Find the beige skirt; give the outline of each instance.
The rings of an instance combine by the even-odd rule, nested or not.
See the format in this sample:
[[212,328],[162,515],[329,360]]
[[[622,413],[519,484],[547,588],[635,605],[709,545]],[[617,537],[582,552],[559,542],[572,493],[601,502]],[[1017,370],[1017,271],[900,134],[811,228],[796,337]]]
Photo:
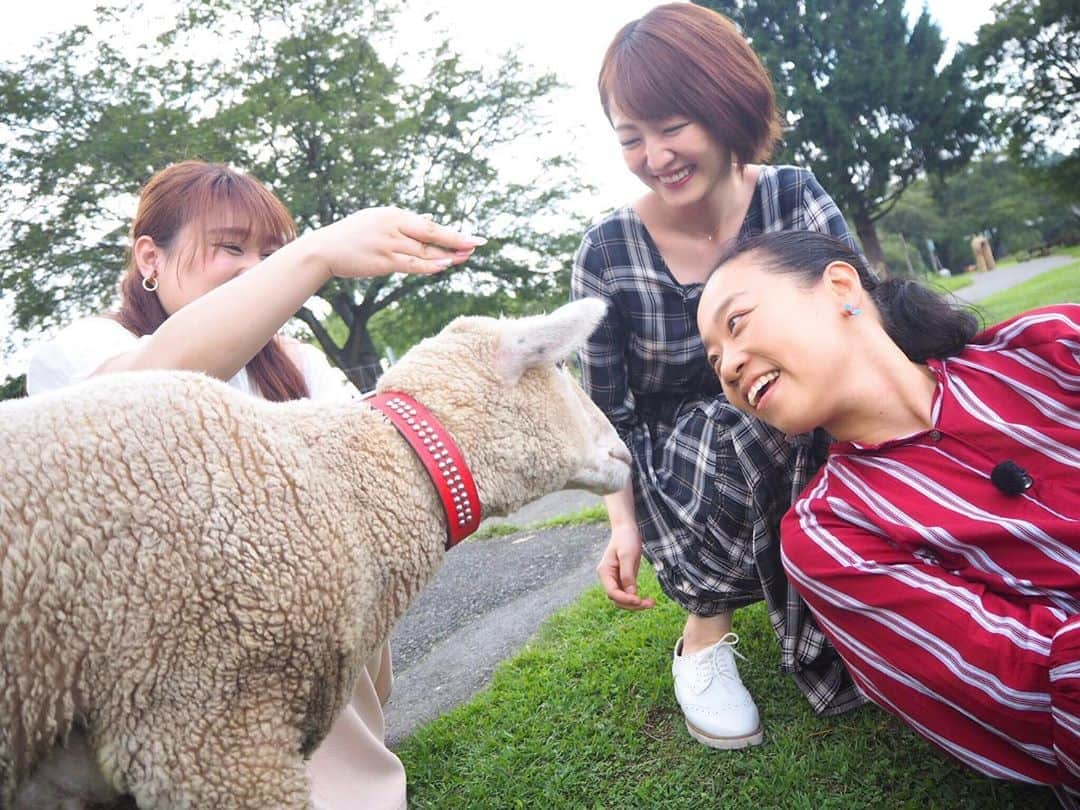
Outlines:
[[358,679],[351,701],[339,716],[326,738],[313,754],[307,767],[316,810],[399,810],[406,807],[406,776],[401,760],[384,745],[385,728],[382,707],[390,695],[393,679],[389,643],[376,653]]

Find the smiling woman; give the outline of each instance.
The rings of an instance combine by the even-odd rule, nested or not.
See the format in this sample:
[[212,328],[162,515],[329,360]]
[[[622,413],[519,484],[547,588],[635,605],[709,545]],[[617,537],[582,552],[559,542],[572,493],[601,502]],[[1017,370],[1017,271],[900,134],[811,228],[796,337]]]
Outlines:
[[987,776],[1052,785],[1061,793],[1080,791],[1080,356],[1080,305],[1064,304],[1026,312],[976,335],[977,320],[913,280],[878,282],[845,244],[819,233],[775,233],[748,239],[726,254],[702,295],[698,318],[709,358],[732,404],[786,432],[824,426],[836,439],[826,462],[782,522],[784,567],[865,694],[945,751]]
[[634,458],[632,486],[606,500],[613,534],[597,569],[608,596],[620,607],[643,610],[653,603],[636,595],[636,580],[642,553],[651,559],[664,592],[689,612],[683,636],[675,645],[673,673],[676,694],[692,737],[715,748],[736,748],[762,742],[763,732],[756,705],[738,677],[731,624],[733,610],[764,598],[781,639],[783,669],[792,674],[818,713],[845,711],[864,702],[829,643],[809,618],[800,596],[788,586],[779,562],[778,519],[816,469],[828,440],[822,433],[790,438],[734,408],[726,399],[703,351],[696,316],[703,283],[733,239],[766,231],[811,230],[832,234],[856,247],[838,208],[809,171],[796,167],[764,165],[780,133],[772,86],[757,56],[728,19],[692,3],[663,4],[622,28],[606,51],[597,86],[628,170],[648,188],[645,194],[588,229],[576,257],[572,277],[573,297],[601,297],[609,303],[606,317],[582,351],[583,380],[587,391],[620,431]]

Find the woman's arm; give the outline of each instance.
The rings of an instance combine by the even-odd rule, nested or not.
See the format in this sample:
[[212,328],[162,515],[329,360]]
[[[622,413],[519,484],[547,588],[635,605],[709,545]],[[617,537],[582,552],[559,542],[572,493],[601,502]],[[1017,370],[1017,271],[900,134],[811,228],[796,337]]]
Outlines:
[[[635,419],[632,396],[629,391],[625,359],[626,331],[604,282],[603,257],[586,235],[575,258],[571,282],[571,299],[593,297],[608,301],[608,310],[603,320],[580,351],[584,389],[625,439],[628,435]],[[642,553],[642,541],[636,520],[632,484],[628,483],[620,492],[604,497],[613,533],[597,567],[597,573],[608,597],[620,608],[635,610],[652,607],[655,600],[638,598],[636,585]]]
[[333,276],[360,278],[392,273],[433,273],[464,261],[481,240],[466,237],[416,214],[391,208],[363,210],[336,223],[301,236],[252,268],[173,313],[150,337],[133,350],[107,360],[94,374],[153,368],[198,370],[227,381],[246,365],[294,313]]
[[605,277],[606,267],[603,252],[593,245],[587,233],[574,259],[571,280],[571,299],[598,298],[609,304],[604,318],[582,347],[579,354],[582,370],[582,385],[586,392],[625,440],[636,419],[633,397],[629,387],[625,353],[629,335]]

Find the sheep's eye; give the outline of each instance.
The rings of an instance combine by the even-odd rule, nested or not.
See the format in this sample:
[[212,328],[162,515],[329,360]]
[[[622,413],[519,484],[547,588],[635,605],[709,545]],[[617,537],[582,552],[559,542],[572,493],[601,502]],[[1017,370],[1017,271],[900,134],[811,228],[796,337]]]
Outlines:
[[560,370],[566,367],[566,359],[560,359],[555,362],[555,367]]

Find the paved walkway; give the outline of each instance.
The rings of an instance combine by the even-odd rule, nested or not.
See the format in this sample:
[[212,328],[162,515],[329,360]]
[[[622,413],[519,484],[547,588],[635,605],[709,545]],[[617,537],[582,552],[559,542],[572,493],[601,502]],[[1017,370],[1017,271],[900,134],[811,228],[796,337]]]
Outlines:
[[1039,258],[981,273],[972,273],[973,283],[954,292],[955,297],[969,303],[975,303],[995,293],[1008,289],[1043,273],[1076,260],[1069,256],[1059,255]]
[[[577,598],[585,588],[597,582],[594,568],[609,536],[605,525],[593,524],[519,533],[504,537],[465,543],[450,551],[443,566],[395,628],[391,641],[396,675],[393,695],[387,707],[387,733],[391,747],[421,726],[472,697],[489,683],[493,668],[525,644],[546,617]],[[1051,256],[978,274],[974,284],[956,292],[957,297],[971,303],[1073,260],[1069,257]],[[506,518],[491,518],[490,522],[507,522],[522,527],[601,502],[600,497],[584,492],[564,490],[534,501]]]

